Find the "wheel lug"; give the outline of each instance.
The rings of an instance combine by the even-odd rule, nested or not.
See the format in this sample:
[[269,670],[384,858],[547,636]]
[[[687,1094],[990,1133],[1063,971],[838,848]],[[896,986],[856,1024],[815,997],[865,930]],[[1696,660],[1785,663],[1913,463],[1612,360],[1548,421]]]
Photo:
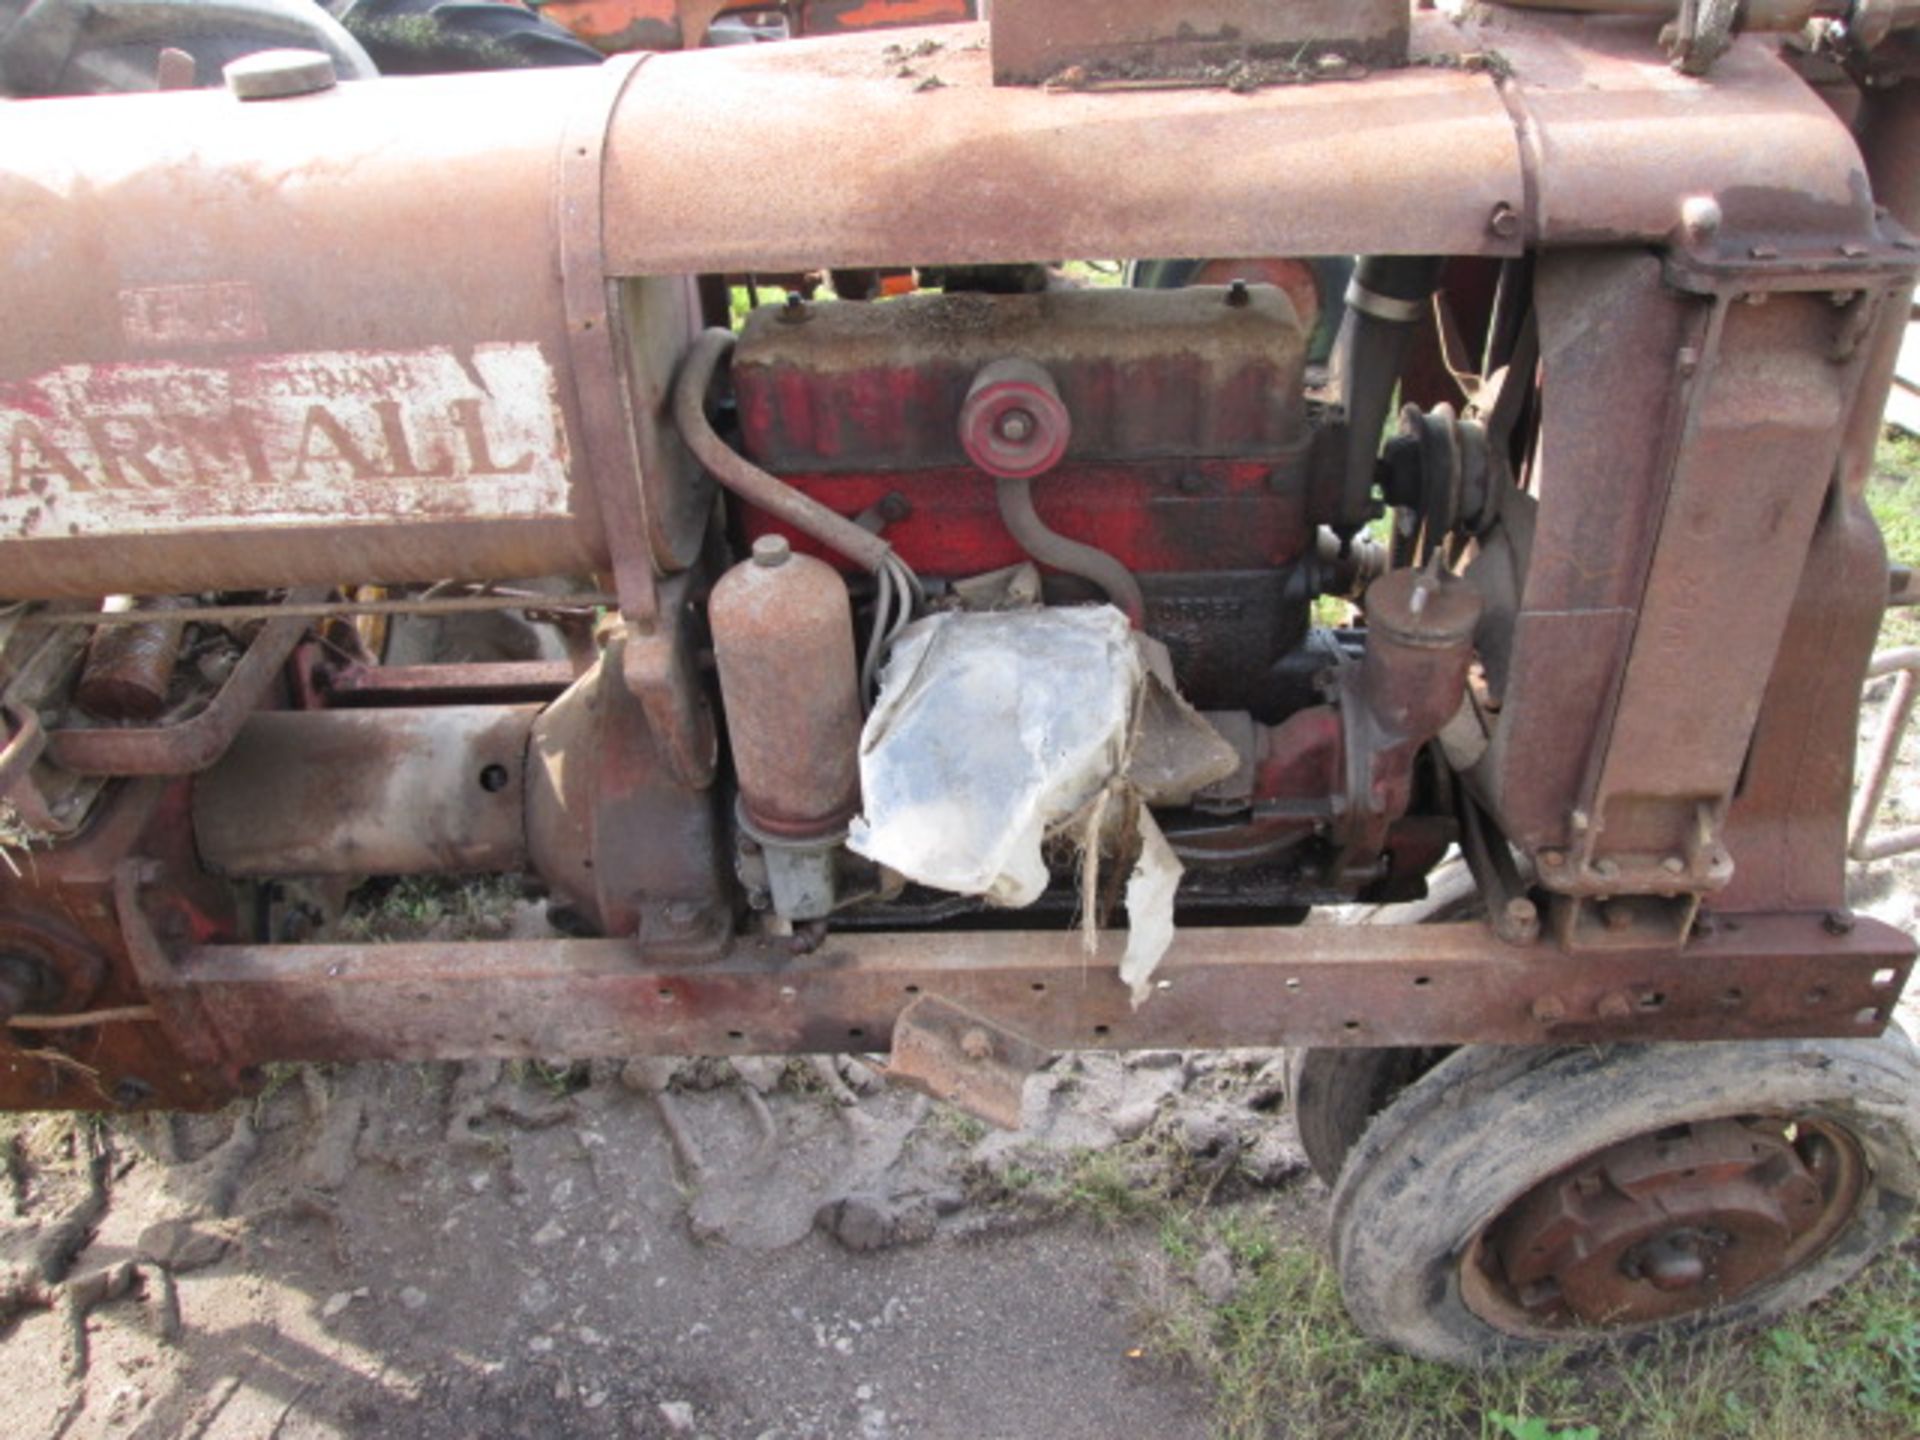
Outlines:
[[1658,1289],[1671,1292],[1695,1288],[1707,1277],[1707,1263],[1685,1237],[1670,1234],[1653,1239],[1635,1253],[1622,1268],[1630,1277],[1643,1279]]

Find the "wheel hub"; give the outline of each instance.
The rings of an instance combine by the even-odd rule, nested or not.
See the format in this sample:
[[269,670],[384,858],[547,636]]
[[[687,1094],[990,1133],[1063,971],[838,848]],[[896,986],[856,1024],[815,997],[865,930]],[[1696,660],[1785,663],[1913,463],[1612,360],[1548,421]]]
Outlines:
[[1800,1264],[1823,1247],[1854,1209],[1864,1174],[1856,1145],[1846,1134],[1816,1121],[1748,1118],[1702,1121],[1638,1137],[1596,1153],[1525,1194],[1483,1233],[1475,1259],[1492,1303],[1521,1312],[1534,1325],[1624,1327],[1656,1322],[1729,1301]]

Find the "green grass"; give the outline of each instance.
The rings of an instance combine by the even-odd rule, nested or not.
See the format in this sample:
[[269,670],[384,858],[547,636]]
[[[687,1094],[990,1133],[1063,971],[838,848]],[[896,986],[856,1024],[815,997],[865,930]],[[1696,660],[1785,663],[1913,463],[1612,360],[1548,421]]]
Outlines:
[[[1920,439],[1890,428],[1884,432],[1867,493],[1868,502],[1882,531],[1891,564],[1912,566],[1920,565]],[[1888,609],[1881,633],[1882,648],[1920,644],[1920,613],[1913,606]]]
[[[1519,1440],[1782,1440],[1818,1434],[1830,1440],[1883,1440],[1920,1434],[1920,1241],[1911,1241],[1825,1303],[1771,1328],[1578,1355],[1554,1354],[1505,1370],[1472,1373],[1415,1360],[1368,1343],[1346,1319],[1332,1267],[1319,1248],[1293,1239],[1263,1204],[1246,1204],[1215,1211],[1168,1209],[1157,1221],[1158,1254],[1143,1283],[1146,1356],[1196,1372],[1213,1394],[1215,1433],[1224,1440],[1331,1437],[1514,1437]],[[1207,1304],[1190,1280],[1202,1256],[1218,1249],[1230,1257],[1238,1286],[1224,1304]]]
[[[1066,1214],[1137,1237],[1145,1253],[1134,1274],[1141,1360],[1194,1375],[1209,1394],[1213,1434],[1223,1440],[1595,1440],[1881,1440],[1920,1435],[1920,1236],[1915,1236],[1818,1306],[1773,1325],[1700,1337],[1546,1355],[1511,1368],[1477,1373],[1415,1360],[1372,1343],[1349,1323],[1325,1247],[1309,1235],[1318,1206],[1299,1192],[1269,1192],[1216,1205],[1223,1178],[1164,1140],[1151,1137],[1115,1149],[1072,1155],[1021,1154],[999,1179],[1006,1202]],[[1204,1261],[1217,1272],[1223,1255],[1232,1267],[1233,1293],[1210,1303],[1194,1280]]]
[[511,927],[513,914],[524,894],[519,876],[426,876],[371,881],[353,894],[336,933],[340,940],[393,942],[423,939],[471,939],[502,938]]

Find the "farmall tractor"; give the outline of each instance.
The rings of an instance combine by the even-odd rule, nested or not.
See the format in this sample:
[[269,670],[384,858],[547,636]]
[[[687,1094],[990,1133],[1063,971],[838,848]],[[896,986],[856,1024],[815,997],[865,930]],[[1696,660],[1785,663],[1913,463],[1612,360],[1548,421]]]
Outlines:
[[[341,77],[344,47],[239,58],[217,88],[0,106],[0,779],[11,839],[0,881],[0,1104],[16,1108],[210,1107],[246,1090],[269,1061],[871,1051],[903,1082],[1015,1122],[1023,1076],[1060,1049],[1292,1046],[1298,1125],[1333,1194],[1333,1245],[1350,1312],[1372,1336],[1442,1361],[1765,1316],[1819,1297],[1905,1231],[1920,1196],[1920,1064],[1891,1019],[1914,941],[1847,910],[1843,882],[1859,700],[1890,578],[1863,492],[1920,258],[1920,6],[1871,0],[1603,0],[1410,11],[1404,0],[998,0],[988,22],[619,58],[591,67],[368,81]],[[334,929],[347,893],[370,877],[518,875],[552,921],[544,939],[348,944]],[[1415,901],[1456,851],[1479,903],[1469,918],[1421,924],[1315,924],[1315,907]],[[396,636],[478,614],[539,643],[421,658]],[[734,288],[780,275],[833,280],[729,322]],[[1136,284],[1073,287],[1054,262],[1122,256]]]

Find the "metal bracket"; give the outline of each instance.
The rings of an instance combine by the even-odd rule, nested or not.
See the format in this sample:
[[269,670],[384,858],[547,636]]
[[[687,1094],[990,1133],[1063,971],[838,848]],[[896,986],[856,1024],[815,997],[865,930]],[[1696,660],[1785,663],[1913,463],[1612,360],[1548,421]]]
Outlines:
[[1766,237],[1742,237],[1716,229],[1696,244],[1678,245],[1666,252],[1663,266],[1667,283],[1681,292],[1705,296],[1734,296],[1797,292],[1849,293],[1912,285],[1920,268],[1920,240],[1884,216],[1873,233],[1816,240],[1805,238],[1775,242]]
[[1025,1080],[1047,1060],[1051,1052],[968,1009],[935,995],[921,995],[901,1010],[894,1027],[892,1052],[886,1069],[888,1076],[1007,1130],[1019,1130],[1022,1122],[1022,1098]]

